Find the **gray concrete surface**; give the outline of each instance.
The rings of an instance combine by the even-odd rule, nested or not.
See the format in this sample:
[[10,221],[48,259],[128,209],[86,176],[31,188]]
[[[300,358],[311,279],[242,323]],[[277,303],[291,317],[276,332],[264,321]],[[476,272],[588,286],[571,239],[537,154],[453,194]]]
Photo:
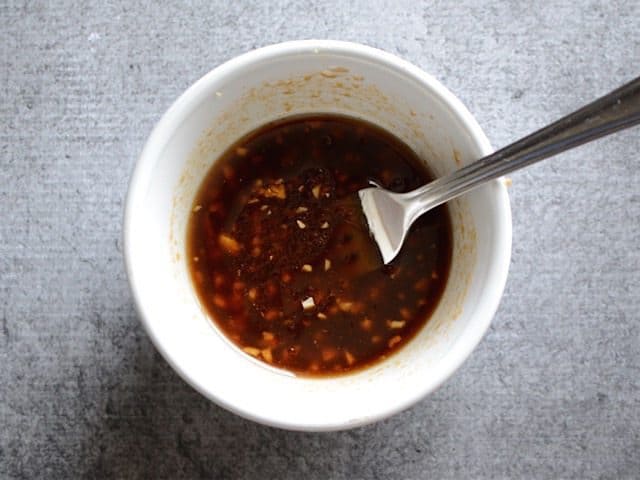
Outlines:
[[475,115],[494,145],[502,145],[640,74],[640,4],[636,1],[444,1],[252,2],[216,1],[169,6],[150,2],[3,2],[0,10],[0,478],[228,478],[267,479],[440,478],[640,478],[640,130],[628,131],[513,175],[513,260],[504,299],[486,338],[462,368],[444,387],[416,406],[382,423],[346,432],[326,434],[293,433],[255,425],[209,403],[186,385],[157,354],[137,320],[123,269],[120,230],[127,179],[147,135],[164,110],[192,82],[224,60],[255,47],[289,39],[319,37],[358,41],[394,52],[430,72],[452,89]]

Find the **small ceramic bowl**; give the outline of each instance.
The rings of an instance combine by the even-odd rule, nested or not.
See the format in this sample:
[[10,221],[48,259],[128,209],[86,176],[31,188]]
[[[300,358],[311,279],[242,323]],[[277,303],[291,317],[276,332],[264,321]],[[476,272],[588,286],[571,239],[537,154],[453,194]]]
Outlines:
[[424,328],[404,347],[384,361],[356,373],[328,378],[302,378],[252,360],[231,343],[217,328],[200,305],[193,288],[185,259],[186,226],[196,191],[206,172],[226,148],[246,133],[274,119],[309,112],[339,113],[365,119],[390,131],[414,149],[436,175],[442,175],[491,152],[490,144],[471,114],[444,86],[420,69],[386,52],[357,44],[332,41],[314,40],[282,43],[246,53],[214,69],[186,91],[163,116],[149,138],[137,164],[129,186],[124,225],[126,269],[141,321],[158,349],[175,370],[199,392],[226,409],[260,423],[294,430],[333,430],[349,428],[383,419],[416,403],[441,385],[467,358],[486,331],[499,304],[507,276],[511,246],[511,218],[507,190],[501,181],[494,181],[450,203],[454,242],[450,278],[438,307]]

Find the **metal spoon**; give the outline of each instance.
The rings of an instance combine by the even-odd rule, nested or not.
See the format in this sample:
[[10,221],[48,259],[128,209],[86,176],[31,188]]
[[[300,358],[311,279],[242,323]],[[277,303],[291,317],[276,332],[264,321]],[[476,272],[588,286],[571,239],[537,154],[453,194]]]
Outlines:
[[413,191],[399,194],[390,192],[381,188],[369,188],[358,191],[360,202],[370,230],[378,246],[385,264],[393,260],[400,250],[410,226],[422,214],[486,182],[582,144],[640,123],[640,76],[630,82],[565,117],[506,147]]

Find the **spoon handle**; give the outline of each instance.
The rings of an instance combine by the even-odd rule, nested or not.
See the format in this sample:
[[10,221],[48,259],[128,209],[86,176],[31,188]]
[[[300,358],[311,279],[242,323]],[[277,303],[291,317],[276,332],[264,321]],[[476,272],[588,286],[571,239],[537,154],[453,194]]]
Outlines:
[[630,82],[578,110],[543,128],[495,152],[413,191],[401,195],[404,205],[410,206],[409,217],[409,225],[421,214],[470,190],[481,184],[585,143],[640,123],[640,76]]

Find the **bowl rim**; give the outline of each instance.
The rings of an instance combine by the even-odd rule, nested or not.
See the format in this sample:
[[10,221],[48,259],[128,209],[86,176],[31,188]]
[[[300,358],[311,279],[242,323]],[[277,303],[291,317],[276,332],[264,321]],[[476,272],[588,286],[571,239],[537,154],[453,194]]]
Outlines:
[[174,359],[155,332],[154,323],[145,306],[144,286],[140,284],[136,270],[136,262],[132,255],[134,210],[142,198],[158,156],[163,150],[175,130],[208,93],[209,85],[218,79],[254,63],[301,53],[327,53],[340,54],[381,64],[424,85],[436,94],[450,112],[463,126],[482,155],[487,155],[493,150],[486,136],[473,116],[457,97],[436,79],[416,66],[390,53],[358,43],[330,40],[295,40],[262,47],[237,56],[216,67],[198,80],[177,98],[156,124],[146,142],[131,175],[125,200],[123,230],[123,251],[126,273],[138,317],[155,347],[174,370],[192,387],[207,398],[224,408],[243,417],[262,424],[291,430],[314,431],[330,431],[356,427],[387,418],[409,407],[437,389],[460,367],[479,343],[488,329],[500,302],[507,278],[511,254],[512,230],[510,203],[506,187],[500,179],[493,181],[497,207],[493,213],[502,234],[496,237],[498,253],[487,266],[487,275],[493,279],[474,313],[473,334],[467,334],[464,341],[457,342],[443,361],[434,377],[416,394],[393,403],[390,408],[379,414],[361,417],[357,422],[324,423],[320,421],[303,423],[271,418],[254,411],[246,411],[228,402],[202,385]]

